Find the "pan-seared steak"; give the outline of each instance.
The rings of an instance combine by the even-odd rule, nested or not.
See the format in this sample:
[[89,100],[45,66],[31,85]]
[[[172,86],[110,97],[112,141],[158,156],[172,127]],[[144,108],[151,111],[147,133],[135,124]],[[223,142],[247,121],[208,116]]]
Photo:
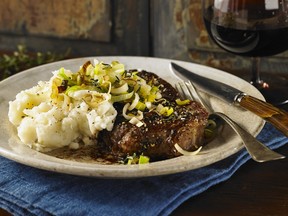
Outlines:
[[[174,147],[176,143],[185,150],[190,151],[196,150],[199,146],[203,145],[204,134],[204,130],[207,123],[208,114],[204,108],[199,103],[192,101],[184,105],[178,105],[175,101],[179,96],[177,91],[169,83],[152,73],[141,71],[138,75],[146,80],[152,82],[154,86],[159,86],[162,96],[161,103],[165,106],[173,107],[174,112],[168,116],[159,115],[155,110],[143,112],[144,117],[142,121],[144,124],[139,127],[130,123],[120,115],[121,111],[117,112],[119,113],[112,131],[103,130],[99,136],[100,142],[104,143],[111,151],[115,155],[121,157],[134,154],[143,154],[150,157],[151,160],[160,160],[175,157],[181,155]],[[119,105],[119,110],[123,109],[123,105]]]

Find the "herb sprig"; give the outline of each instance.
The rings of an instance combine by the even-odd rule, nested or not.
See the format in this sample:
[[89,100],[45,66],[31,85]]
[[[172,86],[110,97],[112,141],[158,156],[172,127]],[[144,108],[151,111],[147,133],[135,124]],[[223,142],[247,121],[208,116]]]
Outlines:
[[0,80],[4,79],[12,75],[24,70],[40,65],[47,63],[49,63],[67,58],[71,50],[67,50],[64,54],[58,54],[50,52],[46,52],[28,53],[26,46],[22,45],[18,45],[17,50],[12,53],[14,54],[2,54],[2,56],[0,56]]

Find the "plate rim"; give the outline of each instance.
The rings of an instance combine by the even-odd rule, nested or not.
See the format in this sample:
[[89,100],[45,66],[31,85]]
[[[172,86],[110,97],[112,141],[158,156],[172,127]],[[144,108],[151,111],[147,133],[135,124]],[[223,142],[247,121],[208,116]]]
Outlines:
[[[38,158],[27,158],[24,160],[19,155],[14,152],[8,151],[8,149],[3,149],[0,142],[0,155],[7,158],[22,164],[41,169],[56,172],[84,176],[111,178],[126,178],[145,177],[172,174],[197,169],[212,164],[212,163],[205,161],[203,165],[191,169],[187,163],[192,162],[183,158],[186,156],[181,156],[177,158],[170,159],[168,164],[167,160],[141,165],[116,165],[90,164],[79,162],[75,162],[67,160],[59,159],[49,161],[45,160],[44,161]],[[83,61],[82,65],[86,59],[100,59],[104,58],[111,59],[126,59],[155,61],[166,62],[173,62],[186,65],[197,66],[199,70],[201,69],[205,69],[216,72],[216,76],[220,77],[224,75],[234,79],[239,80],[246,85],[250,84],[246,81],[234,75],[228,73],[222,70],[199,64],[180,60],[153,57],[133,56],[88,56],[90,57],[73,58],[46,64],[31,68],[18,73],[5,79],[0,82],[0,87],[3,85],[32,72],[36,70],[40,70],[54,66],[59,65],[73,61]],[[224,154],[219,157],[219,160],[212,162],[215,163],[226,158],[231,155],[236,153],[243,148],[243,145],[235,149],[235,151],[230,154]],[[263,119],[262,121],[253,135],[255,136],[259,134],[264,126],[265,122]],[[184,163],[182,166],[173,166],[173,161],[177,160]],[[257,96],[264,100],[263,96],[255,87],[254,91],[257,92]],[[62,160],[61,167],[58,166],[58,160]],[[171,70],[171,74],[177,77]],[[162,163],[167,166],[163,168]],[[110,168],[107,172],[107,165]],[[52,71],[50,69],[47,73]],[[39,165],[35,164],[36,161]],[[42,152],[37,154],[43,154]],[[149,170],[153,170],[150,173]]]

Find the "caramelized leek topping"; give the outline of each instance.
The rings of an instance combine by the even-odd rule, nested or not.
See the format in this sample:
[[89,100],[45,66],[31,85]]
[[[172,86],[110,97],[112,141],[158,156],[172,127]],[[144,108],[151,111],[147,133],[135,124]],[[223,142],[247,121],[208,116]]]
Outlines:
[[[113,61],[109,64],[97,61],[92,64],[89,60],[76,72],[72,72],[61,67],[57,72],[57,79],[54,80],[51,96],[53,98],[57,98],[59,93],[63,92],[68,96],[72,94],[76,91],[83,90],[96,91],[100,93],[107,93],[111,95],[111,103],[119,103],[130,104],[125,108],[124,117],[130,120],[134,117],[139,120],[130,121],[138,125],[144,125],[140,122],[142,117],[141,112],[157,109],[158,114],[168,117],[174,112],[173,108],[162,105],[165,101],[162,97],[159,86],[155,86],[151,80],[147,82],[146,80],[138,76],[138,71],[126,71],[124,65],[117,61]],[[188,103],[186,101],[177,101],[182,105]],[[138,112],[137,117],[131,113],[135,113],[134,109]],[[161,107],[157,106],[161,104]]]

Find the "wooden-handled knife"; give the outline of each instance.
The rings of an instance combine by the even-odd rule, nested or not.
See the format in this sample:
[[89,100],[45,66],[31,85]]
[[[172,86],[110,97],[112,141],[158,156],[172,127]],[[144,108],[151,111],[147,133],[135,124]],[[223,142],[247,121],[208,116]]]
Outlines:
[[210,94],[215,96],[229,103],[237,104],[246,109],[261,117],[265,120],[273,125],[280,131],[288,137],[288,114],[287,112],[276,107],[268,103],[258,99],[252,96],[250,96],[239,90],[235,88],[224,83],[219,82],[199,75],[192,72],[174,63],[171,63],[172,68],[175,72],[180,74],[184,76],[196,85]]

